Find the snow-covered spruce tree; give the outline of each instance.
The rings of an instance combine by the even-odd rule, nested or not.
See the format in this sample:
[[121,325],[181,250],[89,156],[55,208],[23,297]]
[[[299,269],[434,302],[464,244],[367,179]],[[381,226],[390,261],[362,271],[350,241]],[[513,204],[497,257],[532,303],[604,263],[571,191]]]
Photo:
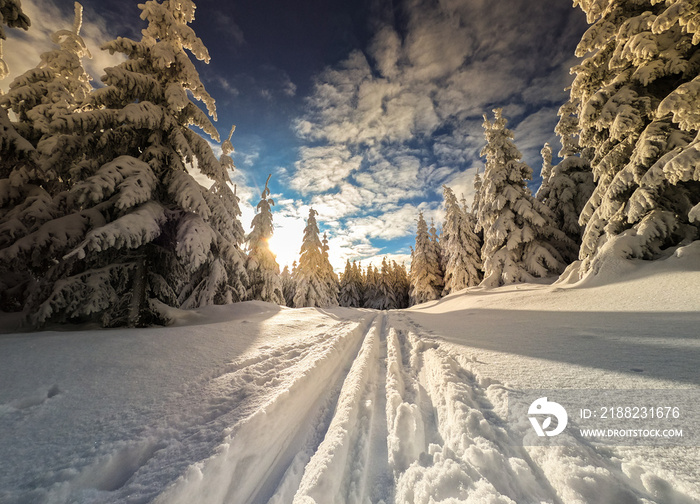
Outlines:
[[445,265],[444,284],[443,295],[468,287],[478,285],[481,281],[481,263],[480,259],[481,241],[474,231],[474,221],[459,204],[452,190],[448,186],[443,186],[443,191],[446,213],[441,243]]
[[[0,99],[2,107],[13,111],[18,119],[14,127],[37,148],[41,140],[51,142],[55,133],[49,125],[61,116],[68,116],[81,106],[91,91],[90,78],[83,66],[82,59],[91,56],[80,34],[82,23],[82,6],[76,1],[74,23],[72,29],[60,30],[52,34],[51,39],[58,47],[41,55],[41,60],[36,68],[27,71],[12,82],[8,93]],[[41,164],[44,172],[63,183],[59,190],[69,187],[67,166],[58,166],[43,159]]]
[[13,28],[21,28],[27,30],[30,25],[30,21],[22,9],[20,0],[0,0],[0,39],[5,40],[6,38],[4,26],[7,26]]
[[294,300],[294,307],[325,307],[337,304],[337,298],[334,298],[326,281],[326,276],[322,244],[319,238],[319,230],[316,220],[317,212],[311,208],[309,214],[300,253],[299,262],[294,274],[296,289]]
[[[483,182],[480,174],[477,168],[477,172],[475,175],[473,186],[475,191],[472,203],[472,207],[471,213],[475,216],[479,214],[480,210],[482,193],[483,189]],[[474,229],[477,233],[482,230],[478,227]],[[465,208],[466,206],[464,203],[463,205]],[[466,207],[465,210],[466,213]]]
[[397,287],[395,284],[396,277],[394,272],[393,265],[387,261],[386,257],[382,258],[380,290],[382,301],[382,309],[395,309],[399,308],[399,301],[397,295]]
[[[238,199],[227,185],[228,175],[206,141],[188,127],[194,124],[218,140],[218,134],[208,118],[187,95],[203,102],[215,118],[214,101],[205,91],[186,49],[199,59],[209,61],[207,50],[188,25],[194,18],[195,4],[189,0],[148,1],[139,6],[148,25],[140,42],[120,37],[103,48],[127,55],[127,62],[105,70],[104,87],[93,91],[86,102],[89,110],[57,118],[50,124],[68,135],[81,135],[86,156],[72,170],[78,182],[62,200],[65,215],[16,242],[8,253],[15,257],[42,254],[54,259],[41,277],[41,287],[31,301],[32,321],[38,325],[50,320],[98,319],[105,325],[140,325],[168,321],[166,306],[190,307],[236,301],[246,298],[245,256],[240,249],[244,236],[239,219]],[[197,183],[187,171],[195,162],[200,171],[215,181],[209,191]]]
[[571,90],[570,101],[578,120],[580,148],[592,148],[595,153],[591,163],[596,187],[581,215],[580,223],[585,226],[580,254],[583,272],[596,268],[596,260],[604,244],[614,239],[613,247],[623,256],[651,259],[658,256],[662,249],[698,238],[698,219],[700,212],[700,172],[697,167],[700,158],[698,101],[700,94],[699,60],[700,27],[697,2],[686,0],[576,0],[592,25],[582,38],[576,51],[577,56],[586,58],[572,70],[576,75]]
[[581,243],[582,228],[579,223],[579,218],[595,187],[589,162],[584,158],[577,156],[570,156],[564,158],[560,163],[552,168],[552,172],[548,182],[547,194],[543,201],[550,210],[552,214],[554,226],[563,231],[577,246],[574,254],[562,252],[567,262],[572,262],[578,258],[578,248]]
[[324,232],[322,243],[322,271],[323,279],[327,286],[330,298],[330,305],[338,306],[339,281],[337,276],[334,271],[329,258],[329,247],[327,234]]
[[252,230],[248,237],[248,246],[249,250],[247,268],[250,281],[248,299],[260,300],[282,305],[285,303],[282,283],[279,274],[279,266],[269,246],[269,241],[273,234],[273,228],[271,208],[274,204],[274,200],[269,198],[270,192],[268,186],[271,175],[270,173],[261,195],[261,199],[257,206],[258,212],[252,220]]
[[438,256],[438,263],[440,267],[440,273],[443,278],[444,276],[444,258],[442,252],[441,240],[440,235],[435,225],[434,221],[431,217],[430,229],[429,227],[430,241],[431,245],[433,249],[432,253]]
[[371,293],[366,302],[365,307],[380,310],[384,310],[397,308],[398,304],[393,283],[393,271],[385,256],[382,261],[381,269],[378,271],[373,268],[371,272],[368,269],[368,279],[371,279],[372,286]]
[[540,174],[541,178],[541,184],[536,194],[536,198],[540,201],[544,201],[549,193],[549,180],[552,174],[552,169],[553,167],[552,162],[553,156],[551,146],[546,142],[541,152],[543,162]]
[[[50,127],[50,123],[59,117],[69,115],[79,108],[91,90],[90,79],[82,65],[82,58],[90,55],[80,34],[82,22],[82,6],[75,2],[75,20],[72,30],[60,30],[54,33],[51,38],[58,48],[42,54],[40,62],[36,68],[27,71],[12,82],[8,93],[0,97],[0,106],[4,110],[11,110],[17,118],[10,127],[32,146],[25,145],[20,159],[3,149],[1,173],[8,178],[0,182],[0,198],[2,205],[0,212],[0,221],[4,220],[3,213],[9,212],[9,222],[0,223],[0,230],[5,230],[8,223],[12,228],[10,238],[15,239],[26,234],[33,228],[43,223],[36,202],[32,205],[31,216],[26,214],[27,200],[48,201],[48,197],[70,187],[69,163],[56,163],[57,159],[42,155],[34,149],[43,144],[52,143],[55,133]],[[46,208],[40,213],[47,219],[50,215],[50,210]]]
[[395,294],[396,304],[395,308],[401,309],[409,307],[409,295],[410,283],[407,271],[404,264],[399,265],[395,261],[391,261],[391,282],[392,288]]
[[[5,109],[0,106],[0,179],[7,178],[12,170],[20,163],[33,155],[33,149],[30,143],[16,131]],[[16,28],[28,30],[31,21],[22,10],[19,0],[0,0],[0,81],[9,75],[9,69],[3,58],[3,42],[6,38],[5,27]]]
[[339,301],[340,306],[357,308],[362,306],[361,289],[362,280],[356,265],[354,262],[351,266],[349,259],[346,262],[346,266],[340,282]]
[[[292,272],[290,272],[289,267],[285,265],[280,276],[281,278],[285,302],[285,305],[289,307],[294,307],[294,298],[296,290],[295,285],[295,281]],[[293,264],[294,269],[296,269],[296,260]]]
[[484,114],[484,126],[487,143],[480,154],[487,159],[482,188],[478,222],[483,231],[484,241],[482,249],[482,259],[484,267],[484,278],[481,285],[492,286],[527,281],[553,273],[560,273],[566,265],[560,250],[576,249],[574,245],[563,232],[552,226],[549,209],[531,195],[525,181],[531,179],[532,170],[521,160],[522,156],[512,141],[514,135],[506,127],[506,120],[502,115],[501,109],[496,109],[493,123]]
[[366,308],[374,308],[378,302],[377,300],[379,295],[379,281],[380,283],[379,273],[375,267],[371,264],[369,264],[366,269],[364,277],[363,301],[362,306]]
[[359,303],[358,307],[363,307],[364,294],[366,286],[365,283],[365,274],[362,267],[360,262],[353,261],[352,266],[353,274],[356,280],[358,286],[359,296]]
[[[222,154],[219,159],[222,174],[209,189],[203,193],[211,209],[211,217],[209,221],[214,229],[223,240],[219,240],[221,252],[218,259],[194,273],[180,296],[180,301],[185,300],[182,307],[193,307],[215,303],[228,303],[242,301],[246,299],[249,280],[246,267],[246,257],[242,248],[245,235],[240,219],[242,213],[239,206],[240,200],[236,193],[236,185],[231,192],[229,173],[236,169],[232,157],[234,150],[231,140],[237,126],[233,125],[226,140],[221,144]],[[225,275],[219,275],[218,270],[223,263]],[[215,253],[217,249],[213,248],[211,252]],[[202,152],[207,153],[205,147]],[[206,295],[201,296],[198,291]],[[226,284],[221,284],[222,279]],[[200,186],[200,190],[206,189]]]
[[562,137],[562,150],[559,154],[565,157],[558,165],[552,167],[552,153],[550,145],[546,143],[542,151],[543,163],[541,175],[542,181],[536,195],[537,199],[542,202],[550,209],[554,226],[563,231],[576,245],[576,249],[560,250],[566,263],[570,263],[578,259],[578,247],[580,246],[582,229],[578,221],[580,215],[594,188],[593,178],[590,165],[585,156],[577,156],[571,155],[572,149],[566,145],[569,140]]
[[412,252],[412,256],[410,274],[410,289],[409,296],[411,305],[419,304],[431,300],[439,299],[443,288],[443,278],[439,263],[439,258],[435,252],[435,248],[431,240],[427,225],[421,211],[418,219],[415,246]]
[[[91,89],[89,78],[82,65],[82,58],[90,55],[80,34],[82,22],[82,6],[75,2],[75,23],[71,30],[60,30],[52,34],[51,40],[59,47],[42,54],[38,66],[24,73],[12,82],[8,93],[0,97],[0,128],[7,134],[3,135],[9,142],[2,142],[0,161],[0,172],[4,178],[0,180],[0,250],[38,229],[43,223],[60,216],[60,212],[51,197],[69,186],[68,164],[43,156],[37,147],[53,141],[55,134],[49,124],[58,117],[70,115],[80,106]],[[3,296],[0,304],[4,309],[21,310],[24,306],[26,296],[32,291],[32,277],[37,269],[36,259],[28,262],[10,260],[4,265],[9,271],[0,273]],[[18,120],[10,122],[5,110],[12,110]]]

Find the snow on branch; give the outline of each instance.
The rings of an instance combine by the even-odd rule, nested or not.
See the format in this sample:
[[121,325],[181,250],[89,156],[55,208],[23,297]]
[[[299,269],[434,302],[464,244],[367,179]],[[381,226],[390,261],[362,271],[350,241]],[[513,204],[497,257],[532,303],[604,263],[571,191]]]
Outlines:
[[168,178],[167,185],[168,193],[178,205],[186,211],[198,214],[203,220],[208,220],[210,216],[210,211],[208,203],[203,195],[204,189],[192,176],[185,172],[179,171],[173,171]]
[[75,249],[65,256],[64,260],[76,254],[80,258],[84,257],[86,249],[99,252],[112,248],[120,249],[124,248],[135,249],[152,241],[162,233],[162,226],[166,221],[166,210],[162,205],[154,201],[148,201],[133,211],[103,226],[91,230],[84,241]]
[[147,163],[130,156],[120,156],[114,160],[102,166],[95,175],[76,185],[71,191],[76,197],[78,204],[89,202],[96,203],[104,200],[118,192],[115,204],[118,209],[125,209],[145,202],[150,199],[157,184],[157,180],[151,168]]

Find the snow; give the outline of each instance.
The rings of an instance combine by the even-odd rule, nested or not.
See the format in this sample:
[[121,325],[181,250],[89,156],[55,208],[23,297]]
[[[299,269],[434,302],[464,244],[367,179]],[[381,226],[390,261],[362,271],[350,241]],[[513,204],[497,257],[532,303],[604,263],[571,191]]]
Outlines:
[[257,301],[187,310],[168,310],[173,326],[142,329],[104,329],[62,326],[37,333],[10,332],[12,317],[0,318],[5,334],[0,335],[0,503],[296,503],[519,503],[700,502],[699,446],[602,447],[570,436],[559,446],[517,446],[518,426],[506,422],[508,393],[521,389],[683,389],[695,401],[700,388],[697,364],[700,354],[700,242],[695,242],[653,262],[625,259],[611,243],[600,249],[607,257],[596,275],[590,272],[580,281],[576,263],[556,282],[516,284],[497,288],[473,287],[406,310],[381,311],[335,307],[291,309]]

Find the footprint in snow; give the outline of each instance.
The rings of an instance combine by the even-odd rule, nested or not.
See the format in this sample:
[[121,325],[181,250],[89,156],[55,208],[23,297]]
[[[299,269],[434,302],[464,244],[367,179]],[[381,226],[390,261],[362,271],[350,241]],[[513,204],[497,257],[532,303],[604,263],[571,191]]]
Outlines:
[[7,405],[14,410],[23,410],[40,405],[52,398],[58,395],[62,392],[56,384],[47,389],[40,389],[30,395],[12,401]]

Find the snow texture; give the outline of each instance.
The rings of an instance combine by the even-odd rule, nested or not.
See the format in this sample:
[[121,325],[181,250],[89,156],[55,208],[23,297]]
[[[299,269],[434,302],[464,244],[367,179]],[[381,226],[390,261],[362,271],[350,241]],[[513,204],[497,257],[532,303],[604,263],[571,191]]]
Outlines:
[[606,269],[575,283],[576,274],[561,278],[556,284],[521,284],[492,289],[477,287],[402,311],[380,312],[350,308],[289,309],[258,301],[184,311],[169,309],[175,324],[168,328],[99,330],[85,326],[33,334],[4,334],[0,340],[0,428],[4,438],[0,448],[0,500],[4,503],[192,503],[340,503],[527,502],[685,504],[700,502],[697,447],[597,447],[571,436],[562,446],[523,447],[514,442],[522,425],[505,422],[508,393],[521,388],[671,388],[687,391],[689,400],[700,392],[697,370],[698,351],[700,241],[652,263],[619,257],[604,262]]

